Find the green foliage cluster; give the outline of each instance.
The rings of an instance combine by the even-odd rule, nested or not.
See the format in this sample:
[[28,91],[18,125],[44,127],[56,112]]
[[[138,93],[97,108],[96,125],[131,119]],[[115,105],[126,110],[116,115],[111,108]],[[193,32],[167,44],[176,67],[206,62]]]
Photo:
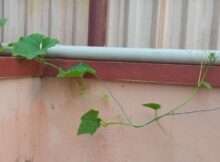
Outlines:
[[95,110],[92,109],[90,110],[81,117],[81,121],[80,126],[78,130],[78,135],[83,134],[89,134],[93,135],[96,131],[101,125],[101,123],[102,119],[98,117],[99,112]]
[[24,36],[20,38],[18,42],[14,43],[12,47],[13,47],[13,56],[23,57],[26,59],[30,60],[40,56],[44,56],[49,48],[55,46],[59,41],[56,39],[52,39],[43,35],[35,33],[28,36]]
[[85,74],[90,73],[88,74],[96,75],[96,71],[89,66],[89,65],[82,63],[81,63],[76,66],[74,66],[70,68],[67,70],[63,70],[61,69],[58,74],[57,76],[62,78],[66,77],[67,78],[72,78],[74,77],[83,78]]
[[[56,39],[50,38],[41,34],[33,33],[33,34],[26,36],[21,37],[18,41],[8,45],[12,48],[12,55],[16,57],[20,57],[29,60],[35,60],[43,64],[51,67],[57,69],[57,77],[64,78],[83,78],[86,74],[90,74],[96,77],[96,71],[90,66],[86,64],[82,63],[69,68],[70,69],[63,69],[63,68],[48,62],[45,58],[45,55],[48,49],[54,46],[60,42]],[[153,102],[143,104],[144,107],[151,109],[155,111],[155,117],[151,120],[139,125],[131,123],[129,120],[126,122],[107,122],[103,120],[103,119],[99,117],[99,111],[95,110],[92,108],[81,117],[81,121],[80,125],[78,129],[78,135],[85,134],[89,134],[93,135],[97,130],[99,128],[102,126],[106,127],[110,125],[117,124],[129,126],[137,128],[143,127],[153,122],[157,122],[161,128],[161,126],[159,123],[159,119],[171,115],[175,115],[176,111],[186,105],[198,92],[203,87],[209,90],[212,89],[211,84],[205,81],[206,76],[211,66],[215,63],[216,59],[216,54],[212,52],[209,55],[209,64],[207,65],[201,63],[200,73],[199,76],[198,83],[193,92],[190,96],[178,105],[174,107],[170,110],[162,115],[158,115],[158,110],[161,110],[161,105],[157,103],[151,103]],[[0,19],[0,26],[2,26],[6,23],[6,19]],[[0,43],[0,50],[2,50],[2,46]]]

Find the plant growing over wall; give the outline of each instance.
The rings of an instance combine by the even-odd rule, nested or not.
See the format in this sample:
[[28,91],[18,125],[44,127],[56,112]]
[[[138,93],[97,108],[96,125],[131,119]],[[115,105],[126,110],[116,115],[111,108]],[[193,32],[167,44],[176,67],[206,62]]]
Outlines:
[[[139,128],[144,127],[156,121],[161,128],[159,121],[162,118],[172,115],[181,114],[181,113],[176,112],[180,109],[193,99],[194,96],[198,93],[201,88],[205,88],[210,90],[212,88],[211,84],[205,81],[208,72],[211,67],[216,61],[216,54],[210,51],[209,58],[209,62],[205,64],[202,61],[198,81],[198,82],[192,94],[176,106],[175,106],[168,111],[162,114],[158,115],[161,108],[161,105],[157,103],[146,103],[142,105],[146,108],[153,110],[155,114],[154,118],[142,124],[134,124],[129,118],[126,112],[119,102],[112,94],[110,90],[106,84],[97,76],[95,69],[88,65],[83,63],[81,63],[68,69],[64,69],[47,61],[47,59],[45,59],[45,55],[48,49],[54,46],[60,42],[56,39],[53,39],[38,33],[33,33],[33,34],[26,36],[21,37],[18,41],[9,45],[12,49],[12,55],[15,57],[20,57],[29,60],[35,60],[39,62],[44,65],[49,66],[57,70],[57,77],[62,78],[81,78],[82,84],[82,91],[85,92],[85,87],[83,79],[86,74],[91,74],[102,82],[104,86],[118,105],[120,109],[126,120],[125,122],[115,121],[106,121],[99,116],[99,111],[95,110],[93,107],[81,117],[81,122],[78,131],[78,135],[85,134],[94,134],[100,126],[106,127],[112,125],[121,125],[130,126],[135,128]],[[2,26],[6,23],[6,19],[0,19],[0,26]],[[0,43],[0,50],[2,50],[2,47]],[[188,113],[194,113],[192,112],[185,112]]]

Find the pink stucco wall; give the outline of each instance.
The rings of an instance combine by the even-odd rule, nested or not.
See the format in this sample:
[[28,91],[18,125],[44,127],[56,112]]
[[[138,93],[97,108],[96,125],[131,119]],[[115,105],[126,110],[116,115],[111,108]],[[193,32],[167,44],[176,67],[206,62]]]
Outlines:
[[[71,79],[63,79],[47,78],[43,79],[35,78],[28,79],[8,79],[0,80],[0,96],[1,100],[0,113],[0,162],[149,162],[219,162],[220,156],[220,111],[170,117],[161,120],[161,124],[166,128],[168,133],[164,134],[162,130],[154,123],[144,128],[138,129],[121,126],[113,126],[106,128],[102,128],[93,136],[86,135],[82,136],[76,136],[76,132],[79,125],[81,115],[88,110],[88,104],[94,103],[93,106],[100,110],[103,117],[109,119],[114,119],[121,118],[117,106],[109,96],[107,100],[100,99],[107,93],[98,80],[87,80],[90,98],[85,102],[78,88]],[[136,123],[140,123],[153,118],[153,111],[146,110],[140,105],[146,102],[160,102],[164,111],[175,105],[192,92],[193,87],[124,82],[107,82],[109,86],[114,94],[126,109],[129,114],[131,119]],[[220,94],[220,89],[214,88],[212,91],[202,90],[189,105],[186,106],[183,111],[196,110],[220,106],[219,98]]]

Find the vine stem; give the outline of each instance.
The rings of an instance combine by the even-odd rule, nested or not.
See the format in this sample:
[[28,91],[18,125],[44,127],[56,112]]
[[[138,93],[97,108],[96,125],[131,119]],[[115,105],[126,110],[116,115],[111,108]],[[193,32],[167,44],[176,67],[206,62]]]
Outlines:
[[136,128],[140,128],[148,125],[152,123],[153,122],[158,121],[160,119],[170,115],[175,115],[175,112],[184,106],[189,102],[190,102],[195,95],[199,92],[200,88],[201,87],[196,87],[192,94],[180,104],[174,107],[174,108],[167,112],[163,114],[158,116],[157,113],[153,119],[145,123],[140,125],[128,123],[120,122],[105,122],[104,120],[104,122],[106,126],[116,124],[131,126]]
[[[112,93],[110,89],[104,81],[97,75],[94,76],[101,82],[103,86],[108,92],[112,98],[115,102],[115,104],[116,102],[118,106],[123,115],[129,124],[128,125],[132,125],[132,121],[130,119],[128,115],[121,104],[117,99]],[[124,124],[126,125],[128,124]]]
[[204,69],[203,63],[201,63],[199,75],[198,79],[198,83],[196,87],[190,96],[184,100],[178,105],[174,107],[174,108],[167,112],[163,114],[158,116],[156,111],[155,117],[151,120],[143,124],[138,124],[140,125],[135,124],[119,122],[109,122],[105,123],[106,126],[114,124],[118,124],[125,125],[133,127],[138,128],[144,127],[156,121],[157,123],[158,121],[158,120],[167,116],[174,115],[175,115],[176,111],[183,107],[184,106],[192,100],[193,98],[199,91],[201,89],[202,83],[205,79],[205,77],[206,77],[209,70],[210,66],[207,67],[203,73],[203,69]]
[[205,77],[206,77],[208,72],[210,68],[210,66],[208,66],[205,70],[204,74],[200,77],[202,78],[200,83],[199,86],[200,88],[202,84],[202,83],[205,79]]
[[192,111],[184,112],[175,113],[174,115],[183,115],[197,113],[208,112],[215,111],[220,109],[220,106],[210,109],[204,109]]
[[157,121],[162,118],[170,115],[175,115],[175,112],[184,106],[191,101],[194,96],[199,92],[200,88],[198,87],[196,87],[192,94],[185,100],[180,104],[169,111],[163,114],[158,116],[150,121],[147,122],[141,125],[136,125],[133,127],[143,127],[155,121]]
[[170,115],[175,115],[175,112],[184,106],[189,102],[190,102],[195,95],[199,92],[200,88],[201,87],[196,87],[192,94],[186,99],[178,105],[174,107],[174,108],[167,112],[161,115],[155,115],[155,117],[151,120],[145,123],[140,125],[127,123],[119,122],[108,122],[104,123],[108,126],[108,125],[117,124],[125,125],[130,126],[137,128],[140,128],[150,124],[155,121],[158,121],[160,119]]
[[44,59],[39,57],[37,57],[34,59],[42,64],[50,66],[58,70],[58,71],[62,70],[62,68],[53,64],[48,62]]
[[75,85],[80,89],[83,96],[86,102],[89,107],[94,107],[92,103],[89,98],[90,97],[87,97],[86,89],[85,88],[86,86],[84,82],[82,82],[83,80],[83,78],[81,78],[81,83],[82,83],[81,87],[77,81],[74,81]]
[[203,60],[200,65],[200,70],[198,80],[197,86],[199,87],[201,82],[201,78],[203,70]]

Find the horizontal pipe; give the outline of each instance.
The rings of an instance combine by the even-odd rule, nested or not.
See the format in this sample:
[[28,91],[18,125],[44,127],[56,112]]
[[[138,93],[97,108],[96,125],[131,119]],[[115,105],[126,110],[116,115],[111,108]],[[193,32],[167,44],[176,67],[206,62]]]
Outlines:
[[[128,48],[106,47],[98,47],[78,46],[57,45],[49,49],[45,57],[54,58],[74,59],[91,60],[117,61],[140,62],[163,63],[186,64],[199,64],[203,61],[204,62],[208,62],[208,56],[210,52],[214,52],[217,54],[217,58],[216,65],[220,65],[220,61],[219,56],[220,51],[210,50],[212,51],[198,50],[176,49],[160,49],[138,48]],[[11,53],[10,49],[4,43],[5,53]]]

